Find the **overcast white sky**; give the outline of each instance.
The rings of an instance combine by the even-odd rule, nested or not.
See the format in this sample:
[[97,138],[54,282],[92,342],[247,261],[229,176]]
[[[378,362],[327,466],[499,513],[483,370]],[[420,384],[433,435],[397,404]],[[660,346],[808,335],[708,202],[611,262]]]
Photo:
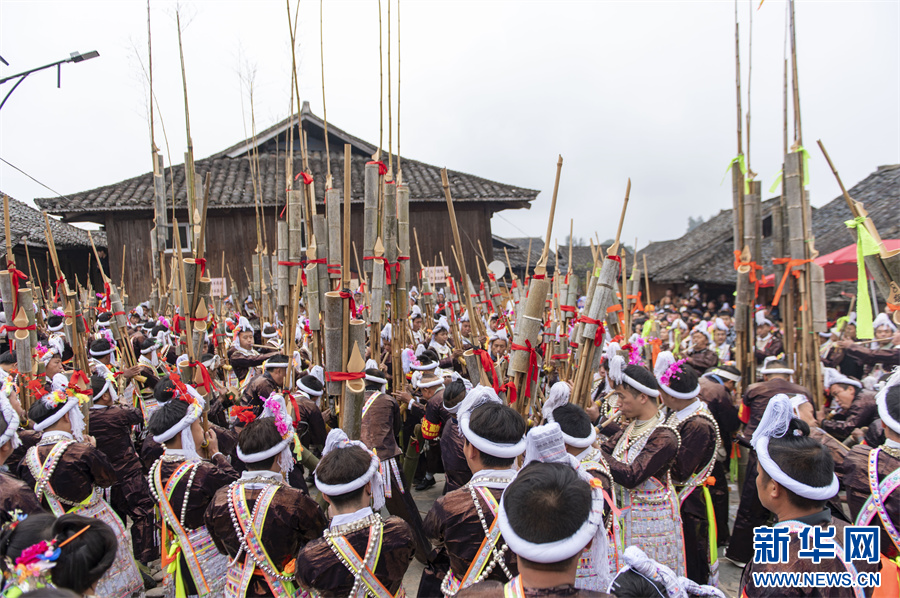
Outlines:
[[[562,242],[574,217],[576,237],[613,236],[627,176],[634,184],[622,240],[630,244],[677,237],[685,231],[688,216],[710,216],[731,205],[729,180],[719,185],[729,160],[736,154],[733,1],[443,1],[401,0],[401,154],[426,162],[543,192],[530,210],[506,211],[493,217],[493,232],[505,236],[544,235],[558,153],[564,156],[555,234]],[[11,65],[0,65],[2,77],[66,57],[72,51],[99,50],[101,58],[63,67],[61,89],[56,89],[55,70],[32,75],[13,94],[0,113],[0,156],[64,195],[112,183],[149,171],[146,85],[138,57],[146,63],[146,5],[144,1],[0,1],[0,53]],[[849,188],[880,165],[900,162],[900,1],[798,1],[796,6],[804,141],[811,154],[812,205],[822,205],[840,193],[814,141],[822,138]],[[182,11],[190,17],[184,39],[195,156],[202,158],[245,138],[240,73],[248,63],[256,68],[256,116],[259,130],[288,116],[291,55],[284,1],[209,1],[184,2]],[[329,121],[375,144],[379,134],[378,5],[376,1],[329,0],[324,3],[325,72]],[[782,163],[782,91],[785,2],[753,0],[752,165],[767,191]],[[155,86],[174,162],[181,162],[185,145],[184,116],[173,2],[152,1]],[[318,1],[300,1],[299,62],[301,95],[322,115]],[[0,162],[0,189],[24,201],[53,194]],[[740,2],[744,110],[746,102],[750,1]],[[392,0],[392,18],[396,24],[397,0]],[[157,120],[158,144],[166,151]]]

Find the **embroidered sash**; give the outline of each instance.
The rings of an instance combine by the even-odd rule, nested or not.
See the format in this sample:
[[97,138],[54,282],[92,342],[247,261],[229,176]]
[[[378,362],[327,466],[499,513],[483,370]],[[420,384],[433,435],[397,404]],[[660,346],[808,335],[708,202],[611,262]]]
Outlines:
[[365,563],[345,536],[328,536],[327,540],[344,564],[359,582],[355,586],[356,591],[350,594],[348,598],[364,598],[368,595],[378,598],[395,598],[393,594],[378,580],[374,573],[380,555],[383,539],[383,524],[379,523],[370,527],[366,554],[367,558]]
[[[66,514],[67,509],[58,498],[49,480],[50,475],[56,464],[68,447],[76,441],[72,440],[64,440],[55,444],[46,458],[42,463],[38,454],[38,446],[31,447],[26,454],[26,463],[32,475],[35,479],[35,490],[41,487],[42,491],[36,493],[38,499],[45,498],[53,513],[58,517]],[[94,497],[94,491],[86,498],[81,506],[87,506]],[[73,510],[80,507],[76,506]]]
[[868,475],[871,494],[862,507],[856,521],[856,525],[869,525],[877,513],[882,524],[898,551],[900,551],[900,534],[891,519],[884,506],[884,499],[900,486],[900,468],[896,469],[880,483],[878,479],[877,464],[877,457],[882,448],[878,447],[870,452],[868,466]]
[[525,598],[523,583],[520,576],[517,576],[504,585],[504,598]]
[[377,398],[381,396],[381,392],[377,391],[371,395],[366,401],[363,406],[362,411],[362,417],[366,417],[365,416],[368,410]]
[[[170,501],[178,482],[195,467],[199,466],[199,462],[183,461],[164,486],[161,477],[161,462],[155,468],[153,482],[157,496],[161,499],[159,505],[162,513],[161,566],[165,568],[167,577],[175,572],[176,596],[186,596],[186,591],[181,566],[181,559],[178,558],[179,552],[183,555],[191,576],[200,595],[210,594],[211,589],[203,570],[200,559],[191,542],[187,531],[183,528],[179,516],[175,512]],[[170,526],[175,533],[175,538],[169,538]],[[187,493],[182,500],[188,501]],[[175,568],[170,567],[174,562]]]
[[[229,582],[226,586],[225,593],[226,598],[244,598],[254,573],[262,573],[274,598],[290,598],[297,592],[293,582],[274,578],[266,569],[278,571],[278,567],[270,559],[260,539],[267,511],[279,487],[275,485],[267,485],[257,498],[252,513],[248,507],[246,497],[246,486],[241,484],[229,490],[229,500],[232,504],[243,535],[246,554],[236,588],[232,584],[233,578],[229,574]],[[230,573],[238,567],[235,565],[228,568]],[[257,567],[257,564],[267,564],[266,568]]]
[[[854,581],[857,577],[857,571],[854,565],[845,561],[843,556],[844,552],[840,544],[835,540],[828,538],[823,538],[822,541],[827,542],[831,542],[835,548],[835,556],[837,559],[853,577]],[[803,523],[793,520],[780,523],[776,523],[774,527],[786,527],[790,533],[798,533],[803,529],[812,527]],[[853,586],[853,594],[855,598],[865,598],[865,594],[860,586]]]

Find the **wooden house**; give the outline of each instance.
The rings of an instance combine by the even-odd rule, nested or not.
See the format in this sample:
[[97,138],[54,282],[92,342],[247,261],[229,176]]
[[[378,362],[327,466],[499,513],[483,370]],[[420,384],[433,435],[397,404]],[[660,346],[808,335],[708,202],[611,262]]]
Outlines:
[[[287,150],[290,138],[294,139],[292,173],[302,172],[298,125],[307,134],[310,166],[315,182],[317,213],[324,213],[324,195],[326,174],[325,123],[304,104],[301,113],[209,157],[195,162],[195,170],[202,181],[209,173],[211,182],[206,234],[206,254],[213,277],[219,277],[227,264],[242,294],[247,292],[252,256],[257,247],[256,202],[250,159],[258,157],[264,246],[271,255],[276,249],[276,220],[285,204]],[[104,226],[108,236],[112,272],[120,271],[123,245],[125,249],[125,288],[134,301],[148,296],[151,288],[150,242],[154,205],[152,172],[120,182],[60,198],[36,199],[39,206],[69,222],[93,222]],[[479,239],[489,261],[493,259],[491,227],[491,215],[499,210],[528,208],[539,192],[497,182],[450,170],[448,174],[468,271],[474,273]],[[423,260],[435,266],[442,251],[448,267],[457,274],[451,255],[452,236],[441,182],[440,167],[401,157],[403,180],[410,188],[410,229],[417,231]],[[364,169],[378,148],[328,123],[331,170],[335,188],[341,188],[344,177],[344,144],[351,145],[352,193],[351,234],[362,254]],[[180,165],[165,169],[167,201],[171,210],[173,186],[179,228],[187,223],[185,171]],[[415,273],[420,265],[415,246],[411,238],[411,265]],[[184,241],[188,237],[183,230],[180,236]]]
[[[49,289],[57,279],[49,255],[45,232],[45,221],[41,212],[20,201],[9,197],[10,237],[17,268],[34,280],[36,288]],[[99,291],[103,288],[102,279],[94,257],[87,231],[50,217],[49,221],[61,268],[73,290],[78,283],[85,285],[90,281],[91,287]],[[108,274],[107,241],[105,232],[93,230],[92,235],[103,265]],[[0,226],[0,246],[4,252],[6,246],[5,227]],[[118,281],[118,276],[114,276],[114,280]]]
[[[638,260],[646,254],[652,297],[660,297],[666,289],[672,289],[678,294],[686,295],[690,285],[698,284],[702,292],[712,300],[724,294],[730,302],[736,285],[733,250],[733,212],[729,209],[720,212],[704,223],[677,239],[652,243],[637,253]],[[900,239],[900,164],[881,167],[848,190],[851,197],[862,202],[873,219],[883,239]],[[839,196],[819,208],[811,208],[816,250],[823,256],[855,242],[855,234],[845,226],[844,222],[853,218],[843,196]],[[762,202],[762,265],[767,276],[776,270],[772,264],[774,246],[772,209],[780,203],[780,196]],[[855,293],[856,282],[839,282],[826,284],[826,297],[831,310],[839,310],[850,302],[850,294]],[[760,301],[771,300],[773,289],[760,290]]]

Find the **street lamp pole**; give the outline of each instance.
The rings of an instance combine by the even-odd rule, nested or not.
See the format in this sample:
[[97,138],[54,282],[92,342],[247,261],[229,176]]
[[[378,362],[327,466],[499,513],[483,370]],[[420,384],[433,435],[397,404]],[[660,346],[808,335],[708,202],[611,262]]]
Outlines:
[[86,53],[72,52],[69,58],[61,60],[39,67],[28,70],[8,77],[0,78],[0,85],[14,79],[18,79],[15,84],[5,96],[2,102],[0,102],[0,110],[4,106],[9,97],[12,93],[30,74],[50,68],[57,67],[57,87],[61,87],[61,65],[68,62],[76,63],[95,58],[99,56],[99,52],[95,51],[91,51]]

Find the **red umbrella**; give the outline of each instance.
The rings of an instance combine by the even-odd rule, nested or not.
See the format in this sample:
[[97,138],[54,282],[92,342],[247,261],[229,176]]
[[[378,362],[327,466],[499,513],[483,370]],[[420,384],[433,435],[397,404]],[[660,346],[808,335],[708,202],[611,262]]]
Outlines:
[[[847,246],[828,254],[820,256],[813,261],[824,268],[825,283],[857,280],[857,246],[855,242]],[[882,240],[887,251],[900,250],[900,239]],[[765,276],[760,286],[766,287],[773,286],[774,280],[774,274]]]

